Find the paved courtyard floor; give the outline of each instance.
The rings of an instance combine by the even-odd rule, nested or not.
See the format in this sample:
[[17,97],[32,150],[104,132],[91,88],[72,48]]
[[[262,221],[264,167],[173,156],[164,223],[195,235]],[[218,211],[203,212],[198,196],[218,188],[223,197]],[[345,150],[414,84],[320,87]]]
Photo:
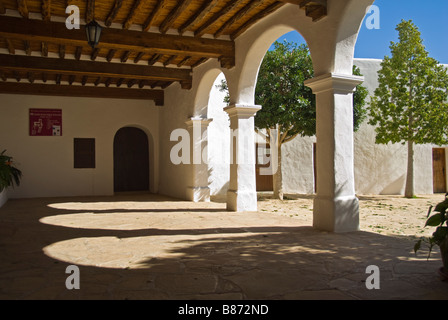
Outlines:
[[[111,197],[54,198],[9,200],[0,210],[0,299],[268,299],[448,299],[448,282],[442,281],[436,270],[441,266],[440,254],[436,251],[427,262],[426,255],[415,256],[412,249],[415,238],[405,235],[393,236],[370,231],[336,234],[319,231],[312,228],[309,219],[298,219],[291,215],[277,214],[265,209],[250,213],[227,212],[223,202],[197,203],[181,201],[156,195],[140,194],[124,194]],[[65,271],[70,264],[79,267],[80,289],[67,290],[66,281],[70,274]],[[379,267],[379,289],[367,289],[366,284],[371,282],[366,269],[370,264]]]

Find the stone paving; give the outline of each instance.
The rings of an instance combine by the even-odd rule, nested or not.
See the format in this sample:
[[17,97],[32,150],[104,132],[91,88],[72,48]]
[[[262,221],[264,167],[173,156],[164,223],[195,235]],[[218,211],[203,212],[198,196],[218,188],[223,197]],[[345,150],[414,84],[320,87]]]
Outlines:
[[[448,282],[442,281],[437,271],[441,263],[437,253],[428,261],[423,257],[415,257],[412,251],[413,240],[406,237],[391,237],[363,231],[343,234],[336,234],[318,231],[291,218],[261,212],[243,213],[226,212],[224,203],[191,203],[154,195],[131,194],[111,197],[55,198],[10,200],[0,210],[0,299],[211,299],[215,300],[264,299],[268,300],[279,299],[345,299],[448,299]],[[78,265],[80,274],[80,289],[68,290],[65,285],[67,277],[66,268],[70,265]],[[377,265],[380,271],[380,289],[368,290],[366,286],[369,275],[365,272],[368,265]]]

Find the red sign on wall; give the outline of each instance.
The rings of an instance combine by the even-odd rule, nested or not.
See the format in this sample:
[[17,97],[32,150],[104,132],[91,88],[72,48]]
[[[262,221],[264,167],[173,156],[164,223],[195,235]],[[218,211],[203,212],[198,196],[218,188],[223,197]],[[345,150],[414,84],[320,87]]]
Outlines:
[[62,109],[30,109],[29,118],[30,136],[62,136]]

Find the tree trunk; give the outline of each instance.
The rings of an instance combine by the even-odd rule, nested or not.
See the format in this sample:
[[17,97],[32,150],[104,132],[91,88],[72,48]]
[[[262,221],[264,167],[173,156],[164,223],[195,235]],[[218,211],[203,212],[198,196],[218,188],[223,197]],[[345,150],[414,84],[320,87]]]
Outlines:
[[414,144],[412,140],[408,140],[408,155],[407,174],[405,192],[405,197],[408,198],[412,198],[415,196],[414,191]]
[[273,195],[275,199],[278,199],[283,200],[283,193],[282,174],[282,170],[281,163],[282,155],[281,148],[282,144],[280,140],[281,136],[279,126],[277,128],[277,137],[276,141],[275,146],[271,146],[271,148],[276,148],[278,157],[277,162],[277,169],[275,173],[273,175]]

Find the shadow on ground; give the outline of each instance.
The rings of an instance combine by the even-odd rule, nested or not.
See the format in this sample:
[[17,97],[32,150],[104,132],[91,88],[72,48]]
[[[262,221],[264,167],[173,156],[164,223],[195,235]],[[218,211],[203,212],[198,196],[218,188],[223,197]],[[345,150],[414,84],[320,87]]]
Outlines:
[[[147,196],[136,201],[127,197],[11,200],[0,211],[0,298],[5,299],[251,299],[448,299],[448,283],[441,281],[435,270],[441,265],[437,254],[428,262],[425,257],[415,257],[412,251],[413,239],[406,237],[392,237],[366,232],[335,234],[317,231],[308,226],[295,225],[296,221],[283,217],[276,217],[278,224],[273,224],[273,217],[260,213],[252,213],[251,222],[242,214],[226,212],[222,204],[201,205],[163,198],[166,208],[160,208],[159,197]],[[67,265],[79,265],[81,289],[69,290],[64,286],[68,276],[65,272]],[[380,268],[380,290],[367,290],[366,285],[369,276],[365,270],[371,264]],[[54,203],[81,204],[82,209],[62,209]],[[117,210],[95,206],[97,202],[115,204]],[[122,202],[132,201],[134,207],[126,209]],[[183,222],[191,219],[188,228]]]

